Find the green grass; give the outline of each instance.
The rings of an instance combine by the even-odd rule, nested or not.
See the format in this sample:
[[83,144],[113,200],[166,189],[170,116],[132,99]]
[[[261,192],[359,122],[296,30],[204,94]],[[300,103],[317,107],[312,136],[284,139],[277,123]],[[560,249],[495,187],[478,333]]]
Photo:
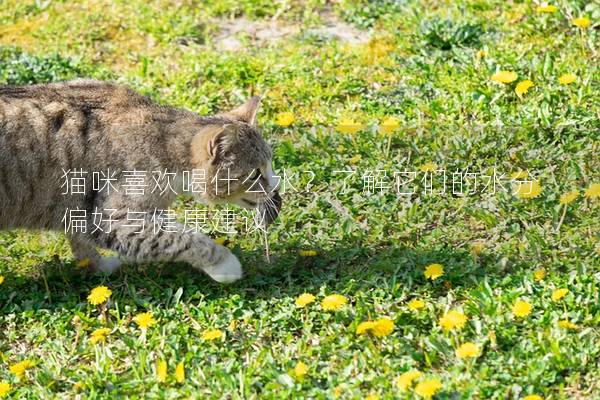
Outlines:
[[[258,121],[275,149],[275,166],[291,175],[296,190],[286,192],[282,216],[269,231],[271,262],[265,260],[263,239],[257,234],[230,235],[227,242],[244,264],[247,276],[237,284],[222,287],[183,264],[132,266],[111,277],[84,275],[75,267],[65,239],[57,233],[2,232],[0,238],[0,350],[0,381],[10,382],[13,398],[139,398],[363,398],[372,393],[385,398],[414,398],[412,390],[401,392],[393,383],[406,370],[417,369],[444,384],[435,399],[517,399],[533,393],[548,399],[595,399],[600,397],[600,223],[599,201],[583,196],[583,191],[600,180],[599,6],[582,1],[556,2],[558,13],[536,14],[534,4],[468,0],[452,2],[400,1],[283,2],[243,1],[148,5],[140,0],[124,2],[4,2],[0,7],[0,79],[6,83],[45,82],[84,76],[121,81],[163,102],[205,114],[235,105],[253,93],[266,95]],[[429,161],[450,172],[468,169],[483,174],[527,171],[541,182],[542,193],[529,201],[505,192],[481,192],[465,196],[422,194],[398,197],[392,189],[382,194],[365,194],[362,175],[369,170],[414,171]],[[281,41],[256,44],[246,37],[239,52],[223,52],[216,43],[220,21],[241,16],[260,22],[276,18],[283,24],[299,24],[303,29]],[[364,44],[329,39],[316,31],[330,15],[372,34]],[[359,322],[382,317],[392,318],[396,329],[384,339],[355,334]],[[515,83],[503,85],[490,81],[490,76],[499,69],[514,71],[536,85],[521,99],[514,92]],[[91,288],[106,284],[113,292],[105,314],[85,302]],[[450,309],[461,310],[469,319],[461,331],[444,332],[437,321]],[[319,302],[333,292],[347,296],[349,304],[339,312],[322,312]],[[482,352],[476,359],[458,360],[454,350],[464,342],[478,343]],[[142,311],[152,311],[158,323],[142,335],[132,318]],[[392,114],[401,122],[398,131],[386,138],[377,132],[378,122]],[[345,117],[367,125],[354,136],[338,132],[335,125]],[[518,298],[534,305],[530,316],[515,318],[510,309]],[[26,358],[35,363],[19,381],[7,367]],[[274,125],[276,113],[293,110],[297,121],[288,129]],[[424,277],[424,268],[430,263],[442,263],[446,274],[433,282]],[[104,325],[112,330],[105,344],[91,345],[90,332]],[[156,381],[155,363],[167,359],[170,373],[166,383]],[[301,310],[293,302],[304,291],[314,294],[318,301]],[[590,16],[593,26],[583,31],[571,25],[570,16]],[[558,198],[572,189],[582,193],[565,211]],[[214,327],[226,332],[221,340],[206,342],[201,333]],[[177,384],[173,375],[176,363],[185,362],[186,381]],[[310,368],[304,380],[297,380],[292,370],[300,360]],[[557,78],[566,72],[578,75],[575,83],[561,86]],[[427,306],[416,313],[408,308],[409,300],[423,299]],[[357,170],[345,184],[333,170]],[[556,288],[570,289],[564,300],[550,300]],[[558,328],[558,320],[572,320],[577,330]],[[532,274],[542,267],[548,275],[538,282]],[[301,257],[298,250],[317,250],[316,257]],[[182,198],[176,206],[191,205]]]

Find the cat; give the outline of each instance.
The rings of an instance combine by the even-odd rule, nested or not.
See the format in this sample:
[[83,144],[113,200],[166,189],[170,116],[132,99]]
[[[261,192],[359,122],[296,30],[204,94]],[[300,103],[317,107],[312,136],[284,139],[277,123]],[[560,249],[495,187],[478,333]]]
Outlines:
[[[201,232],[191,232],[175,221],[175,230],[140,229],[140,225],[150,227],[157,210],[167,209],[176,197],[176,190],[146,190],[142,193],[127,190],[132,171],[176,173],[173,186],[181,188],[185,172],[200,171],[205,175],[205,189],[193,191],[194,199],[205,204],[230,203],[257,210],[267,224],[274,221],[281,209],[282,200],[278,192],[278,179],[272,169],[272,150],[259,133],[255,120],[261,98],[253,97],[236,109],[209,117],[203,117],[189,111],[161,105],[129,88],[114,83],[91,80],[77,80],[68,82],[0,87],[0,230],[21,228],[65,231],[67,211],[86,212],[83,221],[95,230],[72,229],[66,233],[75,261],[93,271],[114,272],[124,262],[183,261],[204,272],[217,282],[228,283],[242,278],[242,265],[228,248],[218,244]],[[95,190],[92,175],[101,173],[115,179],[106,190]],[[77,172],[89,179],[76,181],[79,189],[66,193],[69,181]],[[107,222],[93,221],[99,210],[112,210]],[[117,251],[119,257],[101,257],[96,247]],[[143,213],[137,224],[132,224],[129,217],[132,210]],[[227,187],[213,183],[227,180]]]

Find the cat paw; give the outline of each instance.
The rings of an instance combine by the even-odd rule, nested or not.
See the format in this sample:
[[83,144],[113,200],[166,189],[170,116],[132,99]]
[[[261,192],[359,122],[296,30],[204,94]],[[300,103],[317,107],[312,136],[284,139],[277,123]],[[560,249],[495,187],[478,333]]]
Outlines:
[[230,283],[234,282],[238,280],[242,277],[243,273],[241,266],[241,264],[235,255],[230,252],[228,252],[224,260],[221,263],[214,265],[201,268],[214,280],[220,283]]
[[119,269],[122,263],[118,257],[102,257],[96,269],[101,272],[108,274],[112,274]]

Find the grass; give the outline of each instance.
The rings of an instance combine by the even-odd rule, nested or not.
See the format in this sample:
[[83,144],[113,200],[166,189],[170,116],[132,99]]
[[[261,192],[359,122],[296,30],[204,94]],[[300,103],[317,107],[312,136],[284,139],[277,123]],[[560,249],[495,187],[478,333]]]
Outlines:
[[[435,399],[518,399],[534,393],[546,399],[592,399],[600,397],[599,201],[582,194],[599,180],[600,105],[598,30],[599,6],[582,1],[558,1],[555,14],[538,13],[533,3],[463,0],[441,4],[423,1],[268,2],[264,1],[188,2],[26,2],[10,0],[0,7],[0,77],[3,82],[22,84],[85,76],[121,81],[163,102],[205,114],[229,107],[256,93],[266,96],[258,121],[275,148],[275,165],[291,175],[281,218],[269,231],[271,262],[266,261],[263,239],[257,233],[229,235],[226,242],[240,257],[247,273],[243,281],[230,286],[218,285],[182,264],[133,265],[114,276],[86,276],[75,267],[65,240],[58,232],[4,232],[0,234],[0,341],[0,382],[10,383],[13,398],[182,398],[363,398],[371,394],[387,398],[413,398],[415,385],[403,392],[395,384],[396,377],[413,368],[424,372],[416,382],[436,378],[443,384]],[[393,171],[416,171],[430,161],[450,173],[460,169],[491,176],[494,167],[506,178],[522,169],[541,182],[540,196],[523,200],[509,191],[476,190],[467,196],[425,192],[421,181],[414,196],[397,196],[393,189],[369,194],[362,187],[367,171],[386,170],[388,183],[393,185]],[[217,40],[220,22],[241,16],[259,22],[274,19],[303,29],[280,41],[255,42],[246,36],[239,51],[221,51]],[[365,42],[334,40],[318,30],[329,15],[364,30]],[[390,317],[396,327],[385,338],[355,334],[360,322]],[[107,285],[113,293],[105,310],[87,304],[87,294],[97,285]],[[464,328],[445,332],[438,321],[450,310],[459,310],[468,317]],[[343,294],[350,303],[337,312],[322,311],[321,300],[328,294]],[[458,359],[454,351],[465,342],[477,343],[481,353],[474,359]],[[518,81],[503,85],[489,80],[498,69],[518,72]],[[148,310],[159,323],[142,332],[132,318]],[[386,137],[376,126],[389,115],[398,118],[400,128]],[[336,127],[343,118],[366,125],[356,134],[342,134]],[[533,305],[530,315],[518,319],[510,309],[518,299]],[[425,279],[424,270],[431,263],[443,264],[445,275],[435,280]],[[287,129],[274,124],[277,113],[293,111],[295,123]],[[90,333],[101,326],[111,329],[104,344],[91,344]],[[34,363],[19,380],[8,367],[26,359]],[[535,85],[521,98],[514,93],[515,83],[529,78]],[[168,361],[167,382],[158,382],[155,371],[158,360]],[[317,296],[305,309],[295,306],[295,298],[306,291]],[[592,19],[592,28],[578,29],[570,20],[583,14]],[[576,189],[581,195],[567,206],[560,204],[560,195]],[[208,329],[221,329],[225,336],[213,341],[202,339]],[[557,78],[568,72],[578,76],[573,84],[560,85]],[[570,289],[563,299],[552,301],[552,292],[560,287]],[[302,380],[293,370],[300,360],[309,368]],[[412,299],[423,299],[425,307],[415,312],[407,306]],[[183,361],[186,379],[177,383],[174,370]],[[575,330],[558,327],[560,319],[573,322]],[[348,178],[332,171],[350,169],[357,172]],[[301,256],[299,250],[316,250],[316,256]],[[547,272],[543,280],[533,277],[539,268]],[[191,205],[184,197],[177,206]]]

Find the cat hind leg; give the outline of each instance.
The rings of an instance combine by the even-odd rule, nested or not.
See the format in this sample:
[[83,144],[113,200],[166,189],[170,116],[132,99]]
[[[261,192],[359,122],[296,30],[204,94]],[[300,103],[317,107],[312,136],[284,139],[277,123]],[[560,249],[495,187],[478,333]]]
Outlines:
[[119,270],[122,264],[121,258],[114,256],[110,256],[108,257],[101,257],[101,258],[96,268],[99,271],[107,274],[111,274]]
[[88,239],[81,235],[72,235],[68,237],[75,260],[78,267],[87,269],[88,271],[93,272],[99,271],[110,274],[118,270],[123,262],[117,257],[103,257],[97,252],[96,245],[92,240]]

